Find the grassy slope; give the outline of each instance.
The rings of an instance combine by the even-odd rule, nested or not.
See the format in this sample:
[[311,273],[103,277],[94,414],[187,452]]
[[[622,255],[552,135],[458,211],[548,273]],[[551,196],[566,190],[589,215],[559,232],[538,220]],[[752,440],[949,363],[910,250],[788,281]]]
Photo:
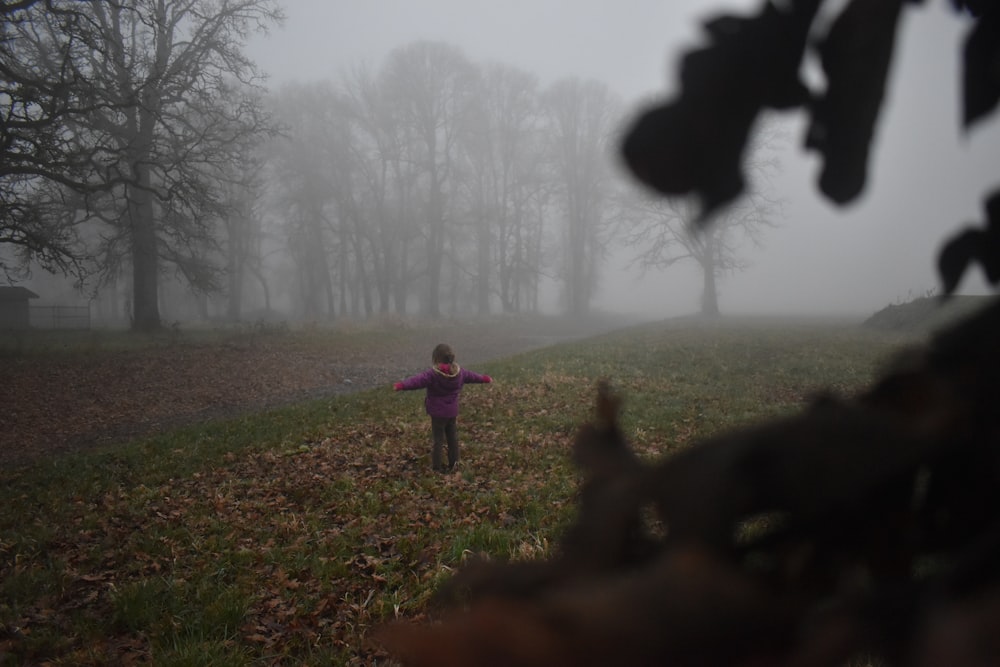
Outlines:
[[864,384],[900,338],[854,328],[782,327],[754,324],[700,327],[691,322],[647,326],[541,350],[476,367],[496,377],[495,385],[466,388],[460,425],[463,458],[459,475],[441,476],[430,473],[428,426],[419,392],[400,394],[375,390],[181,431],[105,451],[59,458],[14,475],[0,476],[0,664],[102,664],[150,660],[158,665],[365,664],[379,654],[364,641],[370,628],[392,617],[422,617],[437,583],[472,554],[511,559],[544,556],[572,514],[577,477],[568,457],[575,428],[588,418],[596,379],[610,377],[626,396],[624,425],[639,452],[654,458],[717,431],[798,408],[820,386],[847,393]]
[[983,308],[992,300],[993,296],[957,295],[944,300],[937,297],[921,297],[905,303],[891,304],[875,313],[865,321],[864,326],[887,331],[933,331],[959,319],[966,317]]

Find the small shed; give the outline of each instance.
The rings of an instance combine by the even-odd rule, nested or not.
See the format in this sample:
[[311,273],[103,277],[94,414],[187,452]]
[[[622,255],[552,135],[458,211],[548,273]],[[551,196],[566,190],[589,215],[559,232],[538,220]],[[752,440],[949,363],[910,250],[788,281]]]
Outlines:
[[0,287],[0,330],[24,330],[30,327],[29,311],[29,299],[39,298],[39,296],[27,288],[14,286]]

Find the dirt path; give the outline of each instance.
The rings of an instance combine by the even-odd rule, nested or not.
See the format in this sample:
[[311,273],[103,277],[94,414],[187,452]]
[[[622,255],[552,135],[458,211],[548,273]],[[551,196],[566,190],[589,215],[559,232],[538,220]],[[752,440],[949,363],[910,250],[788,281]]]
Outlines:
[[302,400],[383,386],[426,365],[433,345],[445,338],[457,351],[460,363],[470,366],[567,340],[594,335],[626,325],[620,321],[598,318],[582,322],[556,318],[500,320],[483,324],[456,324],[447,328],[413,329],[400,336],[367,335],[363,332],[329,339],[316,335],[280,334],[252,337],[239,337],[210,344],[181,343],[136,350],[0,356],[0,468],[18,467],[69,450],[122,441],[192,423],[247,413]]

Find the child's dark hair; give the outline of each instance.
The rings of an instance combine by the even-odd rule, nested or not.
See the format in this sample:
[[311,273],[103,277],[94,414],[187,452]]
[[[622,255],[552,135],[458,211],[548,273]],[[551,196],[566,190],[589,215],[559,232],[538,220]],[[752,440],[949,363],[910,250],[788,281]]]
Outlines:
[[451,347],[447,344],[441,343],[435,347],[432,353],[432,359],[433,363],[444,363],[449,364],[454,363],[455,355]]

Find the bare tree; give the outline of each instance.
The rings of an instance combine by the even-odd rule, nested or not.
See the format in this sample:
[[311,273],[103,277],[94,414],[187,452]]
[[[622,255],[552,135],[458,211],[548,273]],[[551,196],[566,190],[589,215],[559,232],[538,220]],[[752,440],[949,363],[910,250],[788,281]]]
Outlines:
[[264,294],[264,307],[269,310],[270,302],[269,287],[261,269],[262,216],[261,211],[264,186],[264,159],[256,144],[251,144],[244,147],[220,177],[223,181],[222,187],[220,220],[224,236],[225,265],[227,281],[227,318],[232,321],[240,321],[245,303],[244,287],[249,274],[253,275],[259,283]]
[[375,254],[371,213],[374,202],[361,166],[356,164],[358,153],[355,147],[358,137],[341,104],[340,116],[344,119],[338,126],[339,132],[331,147],[335,152],[330,158],[334,167],[333,194],[335,203],[336,227],[340,240],[341,308],[346,312],[349,306],[352,315],[358,316],[363,308],[365,316],[370,316],[374,311],[372,288],[373,261]]
[[621,220],[625,231],[624,244],[637,250],[635,260],[644,269],[665,269],[679,263],[692,262],[697,263],[702,275],[701,314],[707,316],[719,315],[718,295],[720,278],[750,267],[744,253],[750,247],[761,247],[765,231],[776,226],[776,220],[781,213],[782,201],[769,192],[768,179],[779,167],[772,151],[784,138],[779,128],[772,123],[759,129],[748,147],[745,170],[753,181],[753,185],[738,200],[715,212],[710,224],[701,229],[694,228],[700,212],[697,202],[690,199],[669,198],[631,191],[623,196]]
[[335,255],[335,231],[330,224],[334,207],[332,184],[334,176],[329,145],[334,122],[335,91],[328,83],[312,85],[286,85],[272,98],[277,118],[288,128],[284,135],[273,144],[271,158],[275,164],[273,189],[277,207],[283,215],[282,227],[288,249],[293,261],[302,316],[312,318],[332,318],[336,311],[336,299],[331,258]]
[[0,193],[0,270],[10,279],[35,263],[53,272],[72,274],[81,280],[95,270],[78,228],[86,223],[84,195],[107,186],[93,172],[102,165],[102,146],[86,141],[73,129],[81,119],[108,102],[94,95],[80,66],[86,55],[104,48],[82,3],[26,0],[0,6]]
[[[173,263],[196,288],[213,288],[214,272],[205,264],[206,246],[214,241],[212,223],[218,212],[218,183],[214,179],[219,165],[230,158],[229,147],[272,130],[254,95],[246,93],[244,86],[253,86],[259,78],[253,63],[242,53],[242,41],[251,30],[262,30],[283,17],[273,0],[142,0],[125,4],[97,2],[67,3],[84,8],[102,46],[83,59],[90,94],[103,103],[79,118],[77,132],[102,150],[103,183],[116,186],[103,193],[97,207],[104,212],[104,220],[128,239],[133,281],[133,327],[139,331],[159,328],[158,283],[162,265]],[[59,26],[41,20],[34,25],[54,36]]]
[[453,313],[474,304],[481,314],[489,312],[491,295],[499,293],[505,310],[536,307],[541,263],[542,222],[546,199],[551,193],[551,174],[546,165],[545,134],[535,78],[522,72],[498,66],[486,70],[487,78],[458,52],[441,44],[415,43],[396,52],[374,77],[364,66],[347,72],[338,86],[286,87],[273,99],[274,112],[288,128],[285,137],[273,143],[270,158],[275,170],[273,193],[282,210],[304,300],[317,299],[313,291],[326,289],[317,276],[330,275],[342,310],[355,314],[406,310],[408,297],[418,294],[426,313],[440,313],[445,295]]
[[556,202],[564,217],[562,267],[567,311],[578,316],[587,312],[598,281],[598,273],[604,250],[601,233],[612,192],[609,153],[620,106],[603,83],[566,79],[555,84],[544,94],[544,103],[549,115],[550,135],[550,158],[557,195]]
[[540,258],[530,250],[541,237],[542,220],[533,204],[547,195],[550,185],[544,171],[542,117],[536,76],[501,64],[484,67],[476,113],[477,130],[469,133],[465,146],[465,154],[469,170],[464,182],[468,191],[469,217],[475,227],[476,263],[476,303],[479,314],[489,313],[491,295],[498,294],[504,312],[520,311],[522,300],[531,301],[526,292],[537,291],[541,267],[537,262]]
[[415,42],[391,53],[383,69],[382,80],[387,102],[397,108],[399,121],[411,134],[416,143],[412,145],[421,170],[419,176],[426,269],[426,288],[424,308],[428,315],[439,316],[443,266],[445,261],[446,235],[450,233],[452,198],[457,176],[459,142],[466,125],[476,90],[477,69],[459,50],[441,43]]
[[391,79],[384,72],[374,77],[368,69],[359,66],[347,74],[343,82],[341,95],[348,110],[351,127],[351,161],[357,210],[365,216],[371,263],[381,313],[388,312],[391,305],[397,313],[405,313],[410,286],[420,270],[412,266],[414,254],[411,249],[420,232],[420,223],[413,215],[420,175],[422,170],[413,130],[404,120],[402,111],[391,103]]

